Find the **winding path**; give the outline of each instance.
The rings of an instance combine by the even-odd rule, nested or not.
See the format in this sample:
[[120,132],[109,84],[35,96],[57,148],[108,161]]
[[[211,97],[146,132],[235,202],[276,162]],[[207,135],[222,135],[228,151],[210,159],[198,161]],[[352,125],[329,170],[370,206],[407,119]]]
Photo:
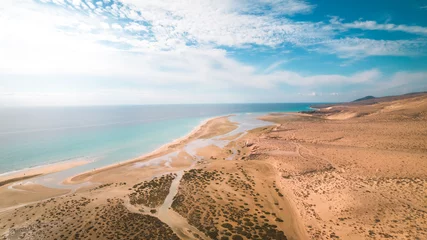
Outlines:
[[164,203],[159,207],[158,215],[157,215],[160,220],[165,223],[169,225],[176,234],[182,239],[194,239],[194,233],[200,236],[201,239],[207,239],[204,233],[201,232],[196,228],[188,223],[186,219],[174,211],[171,207],[174,198],[178,192],[179,185],[185,171],[176,172],[177,176],[173,181],[170,188],[169,193],[165,199]]

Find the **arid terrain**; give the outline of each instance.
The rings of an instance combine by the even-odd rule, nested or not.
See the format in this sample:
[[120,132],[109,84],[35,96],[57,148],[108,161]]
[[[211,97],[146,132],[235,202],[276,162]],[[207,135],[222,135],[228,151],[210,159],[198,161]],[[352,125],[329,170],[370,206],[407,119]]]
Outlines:
[[[288,114],[271,114],[260,118],[272,124],[243,133],[222,136],[235,130],[237,126],[226,117],[211,119],[191,135],[142,158],[85,173],[66,180],[69,185],[86,182],[93,183],[75,190],[51,189],[38,185],[16,184],[23,180],[21,176],[14,179],[4,179],[0,189],[0,239],[239,239],[427,239],[427,94],[415,94],[409,96],[370,100],[347,104],[319,106],[318,111]],[[185,147],[190,142],[214,137],[229,141],[224,148],[213,145],[200,146],[193,153]],[[166,162],[161,158],[169,155],[170,162]],[[156,159],[163,161],[157,165]]]
[[427,94],[419,94],[401,98],[388,98],[335,106],[327,106],[314,114],[303,114],[299,116],[285,117],[278,115],[271,115],[264,118],[279,124],[274,128],[261,135],[254,147],[254,153],[274,166],[281,175],[280,186],[296,207],[311,239],[427,239]]

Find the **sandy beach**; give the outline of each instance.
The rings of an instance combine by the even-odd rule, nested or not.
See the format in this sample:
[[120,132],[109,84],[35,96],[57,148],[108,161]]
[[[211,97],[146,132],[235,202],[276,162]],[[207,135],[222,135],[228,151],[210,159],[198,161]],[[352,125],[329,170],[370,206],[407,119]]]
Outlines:
[[89,160],[74,160],[72,161],[67,161],[50,164],[17,171],[11,173],[7,173],[0,175],[0,187],[4,185],[12,183],[18,181],[20,181],[31,178],[61,171],[86,164],[90,162]]
[[203,122],[198,126],[193,129],[190,133],[185,136],[164,145],[150,153],[137,158],[93,170],[88,172],[77,175],[65,180],[63,184],[75,184],[87,180],[92,176],[99,173],[106,171],[110,169],[114,169],[118,167],[125,167],[137,162],[144,162],[157,157],[163,156],[174,151],[176,151],[181,148],[186,144],[191,141],[200,138],[208,138],[213,137],[224,134],[236,128],[237,126],[227,120],[228,116],[222,116],[209,119]]
[[319,106],[316,112],[272,114],[260,118],[270,123],[248,131],[238,132],[238,124],[231,122],[227,116],[208,120],[186,136],[142,157],[80,174],[64,181],[69,185],[89,183],[75,191],[64,189],[51,189],[31,183],[31,178],[14,180],[0,185],[0,237],[6,239],[24,238],[63,239],[129,239],[333,239],[423,239],[427,237],[426,193],[427,183],[427,137],[427,93],[414,96],[379,100],[375,103],[366,103]]

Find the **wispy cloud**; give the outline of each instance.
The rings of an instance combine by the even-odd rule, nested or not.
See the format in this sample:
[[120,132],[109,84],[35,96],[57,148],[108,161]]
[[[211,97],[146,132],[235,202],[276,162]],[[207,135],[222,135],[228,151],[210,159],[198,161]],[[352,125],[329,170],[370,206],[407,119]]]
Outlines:
[[302,14],[309,13],[316,7],[304,0],[260,0],[262,1],[256,0],[251,0],[249,1],[237,1],[236,7],[238,8],[238,11],[244,12],[250,14],[265,14],[266,12],[271,15],[292,15],[302,13]]
[[344,38],[342,39],[333,39],[319,44],[316,50],[320,52],[338,55],[340,58],[349,59],[349,58],[358,59],[370,56],[417,56],[426,54],[426,50],[423,50],[427,47],[427,43],[424,39],[408,40],[376,40],[364,38]]
[[290,61],[288,60],[280,60],[276,62],[275,62],[266,68],[264,72],[268,73],[274,70],[280,66],[287,63],[288,62]]
[[370,30],[393,31],[399,31],[413,34],[422,35],[427,35],[427,27],[417,26],[404,25],[404,24],[399,25],[390,23],[379,23],[375,21],[363,21],[361,20],[347,23],[343,22],[343,20],[336,16],[331,18],[330,22],[332,26],[342,29],[355,29]]
[[[123,0],[124,3],[137,13],[135,20],[142,20],[148,23],[153,34],[158,41],[166,41],[172,38],[182,42],[204,45],[216,45],[232,47],[242,47],[249,44],[263,45],[272,47],[286,42],[297,43],[311,41],[315,39],[324,39],[328,33],[316,31],[319,26],[309,22],[295,22],[282,16],[308,12],[313,8],[303,1],[291,0],[238,1],[229,0],[223,1],[175,1],[171,0],[161,1],[151,1]],[[276,13],[280,13],[282,17],[276,17]]]
[[308,76],[303,76],[297,73],[290,71],[277,71],[273,73],[263,76],[263,79],[267,79],[272,82],[279,83],[285,83],[290,85],[299,86],[312,86],[329,84],[362,83],[366,83],[373,82],[381,78],[382,74],[378,69],[370,69],[372,70],[363,71],[347,76],[335,74],[316,75]]

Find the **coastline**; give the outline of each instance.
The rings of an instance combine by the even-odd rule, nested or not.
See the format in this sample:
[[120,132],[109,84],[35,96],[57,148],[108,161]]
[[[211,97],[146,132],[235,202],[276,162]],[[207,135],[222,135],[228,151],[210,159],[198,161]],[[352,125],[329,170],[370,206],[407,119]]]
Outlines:
[[[90,163],[93,161],[88,159],[86,160],[69,160],[52,163],[44,164],[36,166],[3,173],[0,174],[0,187],[6,185],[19,181],[26,180],[62,171]],[[71,181],[74,178],[86,174],[95,174],[102,171],[116,167],[121,166],[140,161],[147,160],[160,155],[167,154],[168,149],[172,146],[179,144],[184,141],[187,141],[201,129],[205,125],[209,122],[219,118],[227,117],[232,115],[228,115],[224,116],[217,116],[201,121],[199,125],[195,126],[187,135],[178,138],[161,146],[154,150],[135,158],[112,164],[92,170],[80,173],[67,179],[64,179],[63,184],[67,185],[76,183]]]
[[89,160],[70,160],[53,163],[36,166],[13,171],[0,174],[0,187],[11,183],[23,180],[27,180],[31,178],[38,177],[49,174],[58,172],[79,166],[85,165],[93,161],[88,159]]
[[[146,229],[148,234],[159,234],[157,228],[152,228],[152,222],[162,224],[162,231],[171,233],[166,239],[207,239],[212,236],[218,239],[225,235],[234,236],[238,239],[354,239],[416,238],[424,239],[427,234],[423,189],[427,186],[425,154],[427,148],[424,136],[427,107],[427,95],[423,98],[374,105],[344,106],[337,112],[334,108],[324,109],[313,115],[297,113],[272,113],[257,118],[272,123],[268,126],[249,129],[236,127],[245,124],[237,118],[239,125],[230,121],[227,116],[217,117],[205,120],[186,135],[140,157],[68,178],[69,184],[84,182],[89,184],[64,194],[57,189],[48,189],[36,184],[18,183],[0,188],[0,214],[3,219],[8,219],[0,233],[12,239],[25,235],[49,239],[60,238],[64,236],[108,236],[113,239],[119,233],[131,238],[138,229]],[[51,227],[45,227],[36,232],[32,231],[38,224],[40,219],[54,223]],[[356,110],[357,115],[347,118],[330,119]],[[127,231],[121,226],[138,226],[133,230]],[[227,139],[224,144],[215,144],[222,139]],[[99,216],[109,221],[99,221]],[[235,134],[241,130],[246,134]],[[64,232],[67,226],[73,226]]]
[[218,116],[207,119],[203,121],[198,125],[190,132],[186,135],[163,145],[156,149],[148,153],[142,155],[136,158],[131,159],[120,162],[84,172],[78,174],[63,180],[62,184],[67,185],[71,185],[80,183],[88,180],[92,176],[99,173],[119,167],[127,166],[134,163],[139,162],[144,162],[154,158],[162,156],[172,152],[178,148],[184,145],[190,141],[195,139],[203,135],[204,130],[208,127],[210,123],[220,119],[229,119],[227,118],[233,115],[227,115],[223,116]]

